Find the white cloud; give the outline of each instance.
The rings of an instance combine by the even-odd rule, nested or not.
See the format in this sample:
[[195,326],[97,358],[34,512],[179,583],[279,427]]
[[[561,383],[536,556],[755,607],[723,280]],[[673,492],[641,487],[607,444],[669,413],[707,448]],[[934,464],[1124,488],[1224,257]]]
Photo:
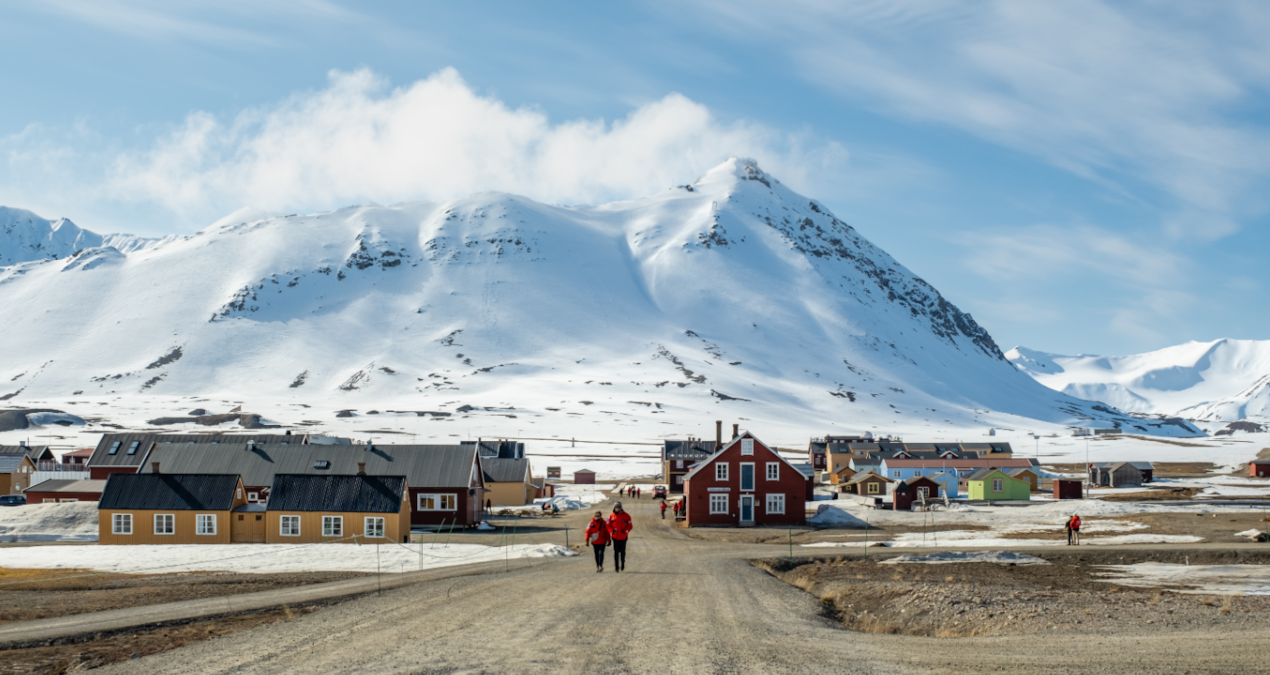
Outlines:
[[370,71],[332,72],[328,89],[293,96],[275,105],[245,111],[228,121],[200,111],[144,152],[124,154],[115,162],[106,192],[118,199],[160,203],[186,219],[227,212],[245,204],[268,209],[317,209],[371,200],[381,202],[451,198],[487,190],[513,192],[554,203],[591,203],[646,195],[689,180],[731,155],[753,155],[769,170],[794,186],[829,181],[846,162],[846,151],[837,145],[744,122],[722,123],[704,106],[675,93],[641,106],[619,121],[573,120],[553,124],[540,110],[509,108],[498,100],[478,95],[450,68],[407,86],[389,90],[386,82]]
[[1270,8],[1257,3],[1112,3],[1095,0],[1052,2],[929,0],[896,3],[796,1],[780,4],[717,2],[710,8],[740,32],[777,41],[809,81],[842,92],[852,103],[956,127],[999,144],[1036,155],[1079,174],[1135,192],[1162,192],[1174,201],[1164,231],[1175,237],[1219,238],[1235,231],[1240,217],[1266,209],[1264,193],[1270,174],[1270,136],[1263,125],[1245,122],[1247,109],[1259,109],[1270,82]]

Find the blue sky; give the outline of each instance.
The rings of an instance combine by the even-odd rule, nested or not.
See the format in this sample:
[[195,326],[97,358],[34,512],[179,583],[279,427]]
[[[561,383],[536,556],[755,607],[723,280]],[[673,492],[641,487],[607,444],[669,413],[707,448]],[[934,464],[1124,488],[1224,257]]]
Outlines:
[[1000,343],[1065,353],[1125,354],[1220,337],[1270,339],[1270,312],[1266,312],[1270,151],[1270,8],[1266,3],[1071,2],[837,2],[561,3],[376,3],[372,8],[315,0],[291,3],[181,2],[54,1],[0,8],[0,53],[7,101],[0,110],[0,203],[69,218],[88,229],[153,235],[196,231],[243,205],[297,213],[357,203],[451,198],[493,188],[558,203],[586,203],[641,196],[692,178],[730,155],[751,155],[788,185],[824,203],[982,322]]

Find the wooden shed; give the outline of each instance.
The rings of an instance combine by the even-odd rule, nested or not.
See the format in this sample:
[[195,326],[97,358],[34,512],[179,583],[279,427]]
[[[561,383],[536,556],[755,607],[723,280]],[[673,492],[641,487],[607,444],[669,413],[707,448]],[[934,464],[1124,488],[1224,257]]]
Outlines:
[[142,474],[115,473],[110,475],[98,504],[99,544],[231,544],[229,521],[231,510],[246,503],[241,478],[236,475],[165,474],[160,473]]
[[1249,476],[1254,477],[1270,477],[1270,461],[1261,461],[1255,460],[1249,463]]
[[870,471],[855,474],[851,479],[840,485],[840,491],[864,496],[883,497],[888,494],[888,486],[894,481]]
[[596,484],[596,473],[588,469],[583,469],[574,472],[574,483],[581,485],[583,484],[592,485]]
[[1055,479],[1053,482],[1053,495],[1055,499],[1083,499],[1083,481],[1066,479]]
[[940,495],[941,485],[929,477],[921,476],[897,482],[892,492],[892,502],[894,510],[912,510],[913,503],[930,502]]
[[411,516],[408,486],[405,476],[333,475],[310,475],[282,474],[275,477],[265,517],[266,542],[271,543],[296,544],[313,543],[375,543],[408,542]]
[[1011,476],[1028,482],[1031,491],[1037,491],[1039,486],[1039,471],[1029,468],[1016,468],[1014,469],[1007,469],[1006,473]]
[[855,471],[849,464],[842,464],[833,472],[828,474],[830,483],[834,485],[839,485],[848,481],[859,472]]

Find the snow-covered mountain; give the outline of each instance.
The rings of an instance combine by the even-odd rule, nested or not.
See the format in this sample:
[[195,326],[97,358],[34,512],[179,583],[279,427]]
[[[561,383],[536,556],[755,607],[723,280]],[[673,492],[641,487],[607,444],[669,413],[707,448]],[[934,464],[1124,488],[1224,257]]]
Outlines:
[[238,212],[191,236],[175,237],[126,250],[103,243],[0,269],[0,342],[0,378],[14,398],[114,395],[230,395],[323,403],[362,410],[375,405],[410,410],[487,409],[498,414],[536,416],[538,424],[641,424],[653,437],[652,423],[716,417],[803,425],[809,434],[835,429],[1030,427],[1034,424],[1122,426],[1131,431],[1176,435],[1198,433],[1186,424],[1134,417],[1045,388],[1009,364],[984,328],[818,203],[794,193],[749,160],[732,159],[685,185],[642,199],[591,207],[548,206],[512,194],[486,193],[448,202],[354,207],[302,217]]
[[80,249],[103,246],[103,238],[99,235],[82,229],[66,218],[54,220],[45,219],[27,210],[0,206],[0,267],[22,262],[65,258]]
[[1017,347],[1005,356],[1019,368],[1050,388],[1084,399],[1101,401],[1126,411],[1171,415],[1209,422],[1230,422],[1242,420],[1270,421],[1270,341],[1221,339],[1210,342],[1192,342],[1144,354],[1112,357],[1082,355],[1063,356]]

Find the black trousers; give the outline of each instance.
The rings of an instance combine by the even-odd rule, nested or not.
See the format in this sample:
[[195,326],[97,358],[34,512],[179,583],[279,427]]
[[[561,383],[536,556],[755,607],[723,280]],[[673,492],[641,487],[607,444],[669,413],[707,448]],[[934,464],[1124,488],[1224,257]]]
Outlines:
[[594,551],[595,560],[598,567],[602,566],[604,562],[605,551],[606,545],[601,545],[591,544]]
[[612,543],[614,555],[614,560],[615,568],[620,570],[625,568],[626,556],[626,548],[627,540],[614,539]]

